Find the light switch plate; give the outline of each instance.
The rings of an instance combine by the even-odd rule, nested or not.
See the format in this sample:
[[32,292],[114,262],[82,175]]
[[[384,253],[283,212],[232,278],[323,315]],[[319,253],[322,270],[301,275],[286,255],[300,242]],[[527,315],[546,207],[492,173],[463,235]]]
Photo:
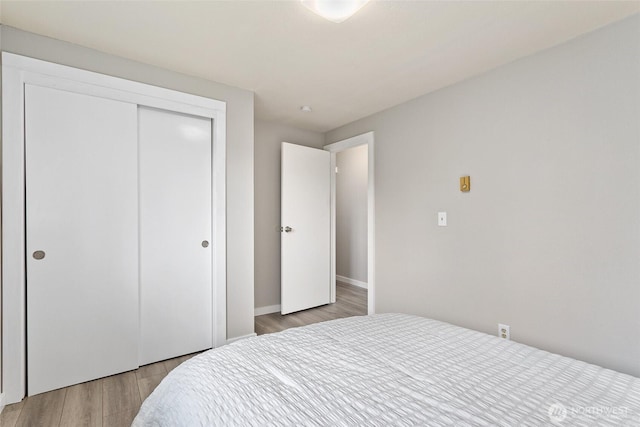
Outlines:
[[447,213],[445,212],[438,212],[438,226],[447,226]]

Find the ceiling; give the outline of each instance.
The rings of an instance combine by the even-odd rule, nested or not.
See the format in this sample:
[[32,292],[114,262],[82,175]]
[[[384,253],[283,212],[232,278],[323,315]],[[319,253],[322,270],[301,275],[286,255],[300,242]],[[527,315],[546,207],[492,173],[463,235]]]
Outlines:
[[[0,22],[7,25],[183,73],[255,91],[255,117],[316,131],[324,132],[562,42],[640,11],[640,1],[372,1],[346,22],[337,24],[324,20],[295,1],[13,1],[1,0]],[[299,110],[301,105],[310,105],[314,110],[308,114]]]

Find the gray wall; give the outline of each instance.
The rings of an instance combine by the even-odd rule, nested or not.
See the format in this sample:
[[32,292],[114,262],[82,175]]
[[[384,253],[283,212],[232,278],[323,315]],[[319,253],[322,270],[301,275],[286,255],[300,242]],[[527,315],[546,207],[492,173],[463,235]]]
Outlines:
[[64,42],[3,26],[2,31],[2,50],[44,60],[193,94],[227,101],[227,329],[228,339],[254,333],[253,309],[254,267],[254,209],[253,152],[254,146],[253,125],[254,97],[252,92],[165,70]]
[[367,283],[367,250],[368,238],[367,234],[368,200],[368,145],[362,145],[337,153],[336,158],[336,163],[338,170],[336,177],[336,274],[348,278]]
[[[511,325],[511,339],[640,376],[640,54],[640,18],[639,14],[554,48],[523,59],[461,83],[427,95],[329,132],[326,136],[327,143],[375,130],[376,234],[376,311],[414,313],[495,334],[498,322]],[[459,176],[471,175],[471,193],[459,192]],[[448,227],[437,227],[436,212],[448,211]]]
[[[2,366],[3,368],[2,328],[2,309],[3,305],[2,300],[2,283],[0,278],[0,393],[4,392],[4,386],[2,374],[3,371]],[[2,115],[2,73],[0,72],[0,148],[2,147],[2,121],[1,119]],[[2,160],[2,150],[0,149],[0,190],[2,186],[2,175],[1,170]],[[3,27],[4,26],[0,25],[0,53],[2,50],[2,35]],[[2,246],[0,243],[0,261],[2,258]],[[2,230],[0,226],[0,242],[2,238]],[[2,62],[0,57],[0,69],[1,71],[1,64]],[[1,225],[1,214],[0,216],[0,223]],[[0,13],[1,11],[1,5],[0,7]]]
[[320,133],[298,129],[288,126],[256,120],[255,125],[255,207],[256,211],[255,222],[255,308],[280,305],[280,190],[281,143],[286,142],[318,148],[324,146],[324,136]]

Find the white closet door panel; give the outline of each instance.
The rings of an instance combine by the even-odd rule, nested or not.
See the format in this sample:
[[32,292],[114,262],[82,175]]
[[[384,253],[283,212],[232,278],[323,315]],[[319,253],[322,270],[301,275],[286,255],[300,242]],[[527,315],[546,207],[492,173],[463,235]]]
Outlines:
[[211,174],[211,120],[162,110],[140,107],[138,111],[139,121],[139,149],[140,221],[141,345],[140,364],[146,364],[212,347],[212,247],[208,244],[212,241]]
[[[28,394],[31,395],[137,368],[138,348],[138,300],[137,125],[136,105],[42,87],[25,85],[26,174],[27,296]],[[36,260],[32,254],[37,251],[44,251],[44,259]]]

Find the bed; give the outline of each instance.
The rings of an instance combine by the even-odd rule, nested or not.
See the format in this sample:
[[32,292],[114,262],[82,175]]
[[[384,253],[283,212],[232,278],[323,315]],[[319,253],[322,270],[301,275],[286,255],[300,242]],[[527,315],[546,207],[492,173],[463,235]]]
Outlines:
[[528,346],[434,320],[402,314],[383,314],[334,320],[244,340],[206,352],[187,361],[170,373],[143,404],[132,426],[263,426],[276,425],[299,426],[539,426],[548,425],[571,426],[640,426],[640,379]]

